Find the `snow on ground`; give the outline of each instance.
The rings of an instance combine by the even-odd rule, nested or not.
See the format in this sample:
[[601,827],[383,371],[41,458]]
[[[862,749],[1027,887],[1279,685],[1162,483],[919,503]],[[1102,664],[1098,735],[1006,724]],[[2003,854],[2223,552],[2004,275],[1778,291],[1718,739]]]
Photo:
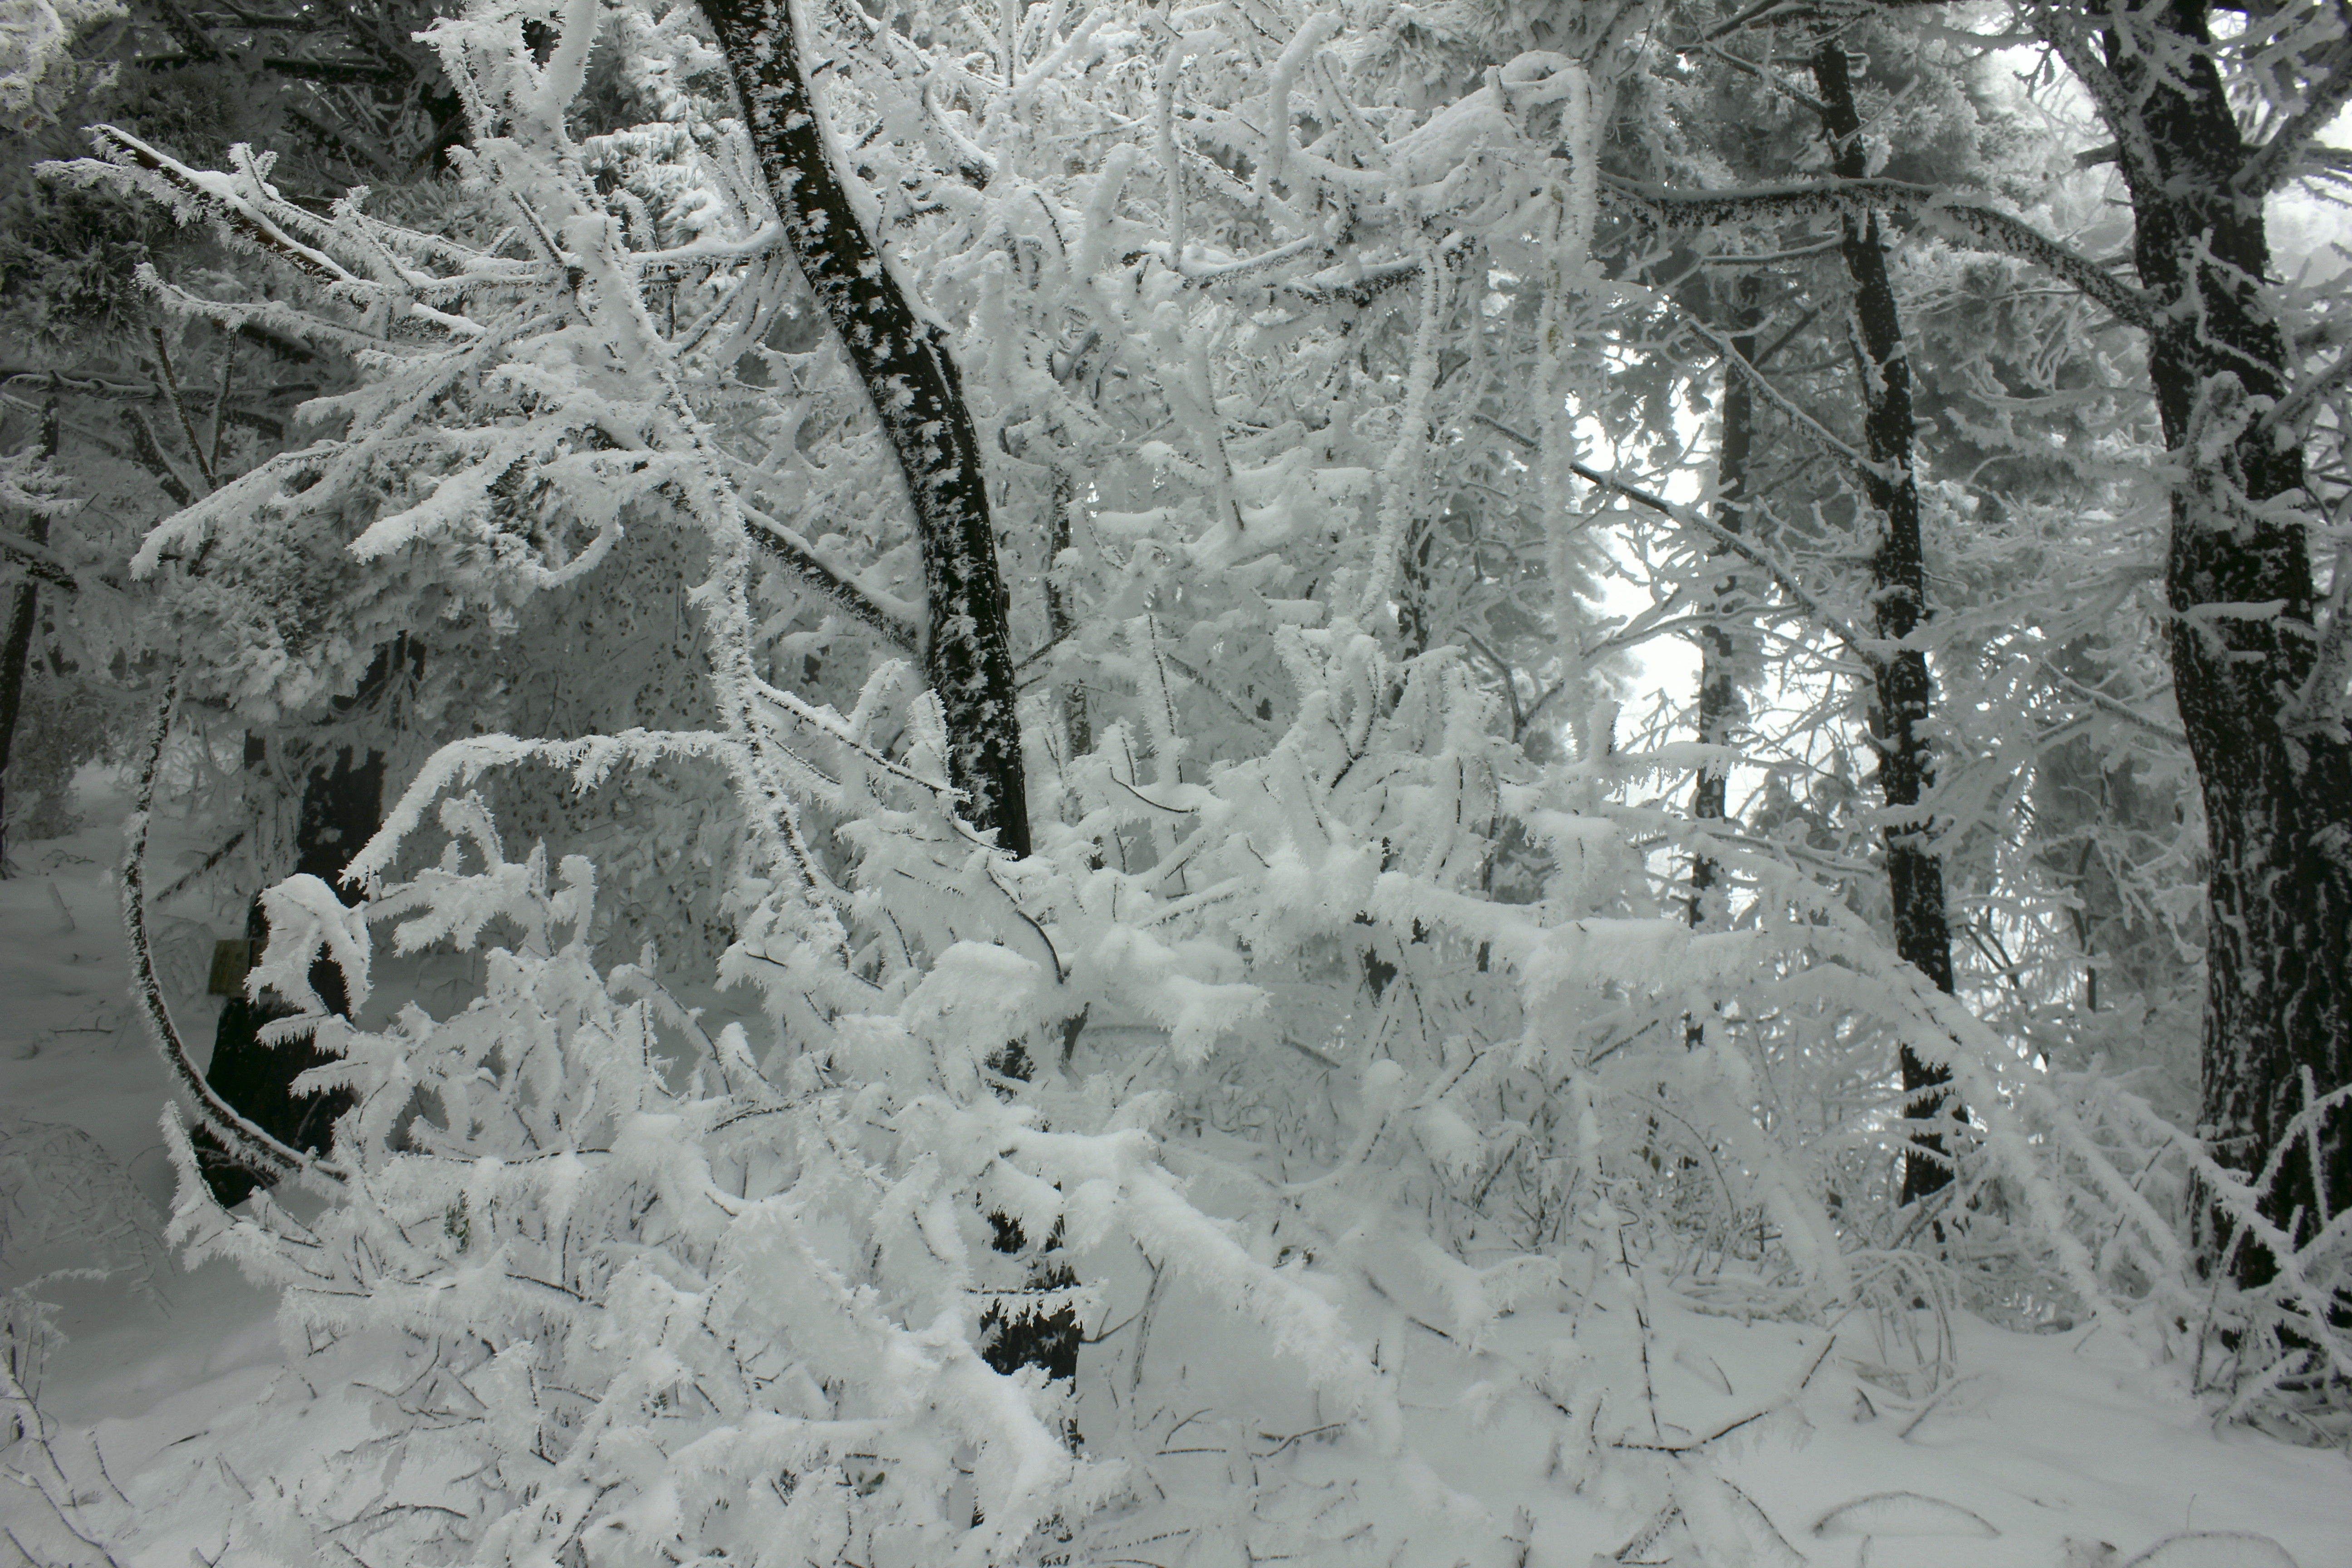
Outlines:
[[[1876,1324],[1851,1317],[1837,1329],[1708,1316],[1654,1288],[1647,1295],[1648,1370],[1658,1452],[1642,1460],[1685,1478],[1676,1495],[1762,1511],[1758,1560],[1864,1568],[2123,1568],[2164,1541],[2147,1568],[2345,1568],[2352,1563],[2352,1461],[2212,1423],[2187,1393],[2181,1368],[2153,1365],[2096,1326],[2033,1337],[1962,1319],[1952,1326],[1956,1376],[1931,1403],[1902,1396],[1864,1374],[1887,1356]],[[218,1263],[189,1274],[169,1264],[144,1293],[131,1276],[47,1287],[67,1342],[48,1359],[38,1398],[57,1434],[50,1448],[86,1499],[82,1518],[118,1541],[121,1568],[178,1568],[221,1553],[226,1484],[247,1487],[367,1436],[366,1343],[289,1362],[262,1295]],[[1383,1363],[1400,1372],[1415,1447],[1452,1498],[1456,1531],[1412,1532],[1434,1564],[1521,1561],[1530,1568],[1590,1568],[1636,1542],[1644,1518],[1624,1486],[1571,1487],[1559,1453],[1567,1421],[1539,1391],[1579,1358],[1642,1358],[1630,1294],[1570,1321],[1545,1310],[1503,1320],[1474,1351],[1400,1312],[1383,1333]],[[65,1123],[90,1135],[150,1205],[149,1234],[168,1205],[172,1179],[156,1127],[167,1080],[129,1006],[112,878],[122,802],[96,778],[83,801],[92,823],[70,838],[16,846],[18,877],[0,884],[0,1127]],[[204,952],[235,921],[184,896],[163,927],[184,1032],[207,1043],[217,1005],[200,995]],[[0,1486],[0,1524],[41,1567],[85,1560],[34,1493]],[[30,1259],[0,1231],[0,1291],[58,1258]],[[1400,1524],[1444,1498],[1386,1499]],[[163,870],[191,851],[159,824]],[[0,1463],[33,1468],[21,1444]],[[1635,1545],[1622,1561],[1660,1560]]]

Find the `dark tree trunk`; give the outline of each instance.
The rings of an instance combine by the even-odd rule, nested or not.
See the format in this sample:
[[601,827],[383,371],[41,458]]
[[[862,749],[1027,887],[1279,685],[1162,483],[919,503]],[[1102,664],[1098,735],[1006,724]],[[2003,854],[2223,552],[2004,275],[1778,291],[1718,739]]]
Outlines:
[[[1948,994],[1955,988],[1941,868],[1915,809],[1934,774],[1925,725],[1930,711],[1931,680],[1923,651],[1894,648],[1927,618],[1924,558],[1913,447],[1911,372],[1876,215],[1844,216],[1843,252],[1853,295],[1852,329],[1865,409],[1866,453],[1876,471],[1865,479],[1866,500],[1882,519],[1883,531],[1873,557],[1874,632],[1885,646],[1876,672],[1872,727],[1886,816],[1884,840],[1897,952]],[[1833,37],[1819,46],[1813,62],[1834,174],[1858,180],[1869,173],[1846,51]],[[1937,1117],[1948,1102],[1947,1069],[1919,1059],[1906,1044],[1899,1049],[1907,1117]],[[1901,1197],[1910,1203],[1949,1184],[1940,1134],[1921,1131],[1912,1140],[1929,1152],[1905,1160]]]
[[1017,684],[1006,634],[1005,609],[979,445],[944,335],[918,318],[889,265],[859,221],[826,153],[820,113],[804,80],[790,0],[704,0],[703,9],[718,36],[788,243],[864,384],[902,472],[915,515],[927,589],[926,674],[944,710],[951,781],[966,796],[966,819],[1017,858],[1032,849],[1017,713]]
[[[1049,551],[1045,584],[1049,637],[1056,645],[1073,635],[1076,626],[1067,592],[1055,576],[1061,554],[1072,546],[1071,510],[1076,500],[1076,483],[1069,470],[1057,461],[1052,468],[1052,520],[1049,531]],[[1065,683],[1061,698],[1066,759],[1075,759],[1092,752],[1093,741],[1087,694],[1084,685],[1075,679]]]
[[[262,1026],[293,1011],[272,995],[253,1003],[241,994],[230,997],[222,1011],[205,1080],[230,1105],[289,1147],[316,1152],[329,1148],[334,1121],[352,1104],[347,1091],[299,1095],[291,1086],[299,1076],[332,1059],[306,1039],[265,1045],[257,1037]],[[314,766],[305,777],[298,830],[296,874],[311,874],[337,887],[343,868],[381,824],[384,758],[372,751],[360,757],[345,749],[329,765]],[[206,1129],[195,1131],[200,1167],[217,1201],[231,1205],[265,1183],[263,1174],[233,1161]],[[311,965],[310,982],[331,1013],[344,1013],[349,1001],[340,967],[323,958]],[[257,953],[268,932],[258,900],[249,908],[247,934]],[[248,761],[256,742],[248,741]]]
[[[1706,606],[1712,621],[1698,635],[1700,659],[1696,731],[1700,744],[1731,746],[1747,717],[1742,688],[1738,640],[1728,624],[1744,599],[1737,576],[1725,576],[1713,584]],[[1754,392],[1747,377],[1726,369],[1717,454],[1716,513],[1718,525],[1732,534],[1744,533],[1754,432]],[[1701,848],[1693,853],[1687,921],[1694,930],[1720,924],[1725,912],[1721,897],[1709,898],[1719,879],[1719,865]],[[1695,821],[1720,821],[1727,814],[1727,771],[1703,762],[1695,783],[1691,810]],[[1746,304],[1748,279],[1742,279],[1732,327],[1734,351],[1752,364],[1756,363],[1755,311]],[[1695,1014],[1685,1021],[1685,1045],[1694,1050],[1704,1043],[1705,1023]],[[1730,547],[1719,539],[1708,552],[1719,559]]]
[[[2201,1036],[2202,1121],[2219,1157],[2237,1169],[2260,1170],[2302,1103],[2304,1069],[2322,1094],[2346,1083],[2352,1048],[2352,755],[2341,727],[2290,727],[2315,661],[2315,589],[2305,529],[2228,500],[2232,489],[2254,504],[2299,492],[2305,480],[2300,447],[2274,442],[2246,419],[2211,470],[2174,489],[2166,570],[2175,695],[2200,784],[2210,842],[2206,1001]],[[2257,411],[2287,390],[2285,342],[2260,291],[2270,267],[2262,194],[2234,188],[2249,155],[2212,57],[2205,5],[2191,0],[2139,16],[2159,43],[2192,50],[2159,75],[2147,50],[2106,38],[2107,63],[2137,124],[2115,125],[2136,219],[2135,264],[2157,316],[2148,355],[2164,434],[2177,463],[2190,464],[2196,438],[2249,399]],[[2317,1141],[2326,1172],[2323,1193],[2306,1141],[2289,1148],[2264,1208],[2273,1222],[2309,1236],[2321,1216],[2352,1208],[2352,1117],[2336,1114]],[[2273,1261],[2258,1247],[2240,1247],[2234,1268],[2250,1286],[2273,1278]]]
[[1428,652],[1435,630],[1430,601],[1431,580],[1440,525],[1435,520],[1417,519],[1409,531],[1402,554],[1397,617],[1402,649],[1407,657],[1417,658]]
[[[13,752],[13,742],[20,714],[32,636],[37,617],[38,588],[29,573],[12,589],[5,637],[0,638],[0,877],[7,876],[5,773]],[[34,517],[26,532],[37,543],[47,543],[46,518]]]
[[[1062,1253],[1059,1223],[1034,1254],[1023,1226],[1001,1212],[989,1215],[993,1250],[1009,1257],[1030,1254],[1023,1293],[1034,1300],[1026,1307],[1000,1298],[986,1310],[980,1322],[980,1354],[985,1363],[1001,1374],[1011,1375],[1024,1366],[1042,1368],[1048,1378],[1074,1385],[1084,1331],[1075,1308],[1066,1304],[1049,1306],[1034,1303],[1041,1293],[1067,1291],[1078,1282]],[[990,1065],[1009,1079],[1027,1081],[1034,1068],[1026,1049],[1016,1041],[991,1059]],[[1075,1444],[1078,1436],[1073,1421],[1065,1434]]]
[[[925,670],[944,710],[951,782],[966,795],[966,819],[1017,858],[1033,849],[1017,716],[1017,683],[1005,626],[1006,599],[998,565],[979,444],[944,334],[919,321],[885,258],[859,222],[826,152],[821,119],[804,78],[790,0],[702,0],[736,85],[749,131],[789,244],[862,380],[906,480],[923,559],[928,605]],[[1059,1381],[1074,1379],[1082,1331],[1074,1310],[1000,1310],[984,1329],[983,1355],[1001,1372],[1034,1365]],[[1030,1290],[1065,1289],[1074,1279],[1051,1237],[1032,1258]],[[1017,1223],[995,1215],[997,1249],[1018,1254],[1031,1246]],[[1015,1043],[998,1060],[1006,1078],[1026,1079],[1028,1053]]]
[[[0,635],[0,879],[7,874],[5,777],[19,719],[32,638],[37,619],[38,591],[37,583],[29,569],[11,592],[9,613],[4,635]],[[53,459],[58,453],[61,436],[60,412],[54,392],[46,405],[42,427],[42,456]],[[47,544],[48,519],[37,511],[27,518],[26,532],[35,544]]]

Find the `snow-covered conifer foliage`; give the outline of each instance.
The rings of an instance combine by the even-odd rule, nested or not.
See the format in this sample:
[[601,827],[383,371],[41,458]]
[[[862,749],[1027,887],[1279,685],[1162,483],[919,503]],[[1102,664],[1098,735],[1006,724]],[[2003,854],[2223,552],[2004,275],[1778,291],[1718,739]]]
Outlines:
[[[206,170],[116,127],[68,176],[142,190],[248,254],[269,286],[206,294],[153,279],[170,309],[348,353],[357,381],[311,405],[312,433],[157,527],[136,571],[331,537],[352,653],[403,634],[467,668],[597,654],[552,629],[583,593],[691,610],[692,691],[483,710],[419,761],[349,874],[360,903],[306,876],[268,891],[268,949],[248,980],[334,1059],[303,1084],[352,1096],[323,1156],[278,1146],[200,1086],[149,955],[142,858],[179,681],[167,681],[133,824],[127,903],[144,1011],[215,1135],[288,1178],[233,1214],[211,1202],[179,1121],[176,1240],[275,1286],[292,1344],[372,1362],[373,1435],[230,1498],[239,1563],[832,1564],[1508,1560],[1512,1537],[1451,1489],[1407,1419],[1424,1355],[1476,1365],[1480,1405],[1548,1422],[1553,1478],[1648,1521],[1625,1560],[1758,1563],[1790,1550],[1759,1508],[1662,1425],[1650,1373],[1653,1293],[1768,1319],[1961,1303],[2022,1321],[2091,1314],[2144,1344],[2227,1360],[2241,1402],[2352,1371],[2336,1301],[2352,1221],[2277,1225],[2266,1173],[2228,1167],[2100,1075],[2047,1070],[1896,954],[1855,888],[1856,846],[1685,814],[1644,785],[1726,751],[1622,738],[1608,661],[1647,638],[1734,616],[1876,670],[1864,597],[1816,530],[1739,531],[1581,457],[1673,463],[1677,389],[1628,347],[1698,341],[1667,198],[1601,174],[1608,126],[1655,124],[1657,173],[1713,172],[1631,6],[1540,29],[1513,8],[1075,3],[933,10],[478,0],[430,32],[470,125],[446,202],[400,219],[280,192],[262,150]],[[724,955],[696,972],[664,941],[621,963],[598,921],[598,865],[527,840],[495,807],[505,781],[538,775],[618,799],[690,773],[712,792],[697,831],[722,833]],[[1659,520],[1649,610],[1604,618],[1598,521],[1625,497]],[[2181,1215],[2214,1205],[2270,1272],[2201,1296]],[[1748,364],[1759,405],[1851,486],[1876,469]],[[1487,1354],[1505,1317],[1538,1305],[1577,1326],[1540,1368]],[[193,633],[181,650],[188,689],[275,680]],[[1953,1100],[1905,1121],[1899,1054],[1948,1072]],[[427,952],[462,980],[400,994],[370,982]],[[1723,907],[1694,920],[1685,874],[1703,856]],[[1924,1203],[1897,1173],[1904,1156],[1951,1176]],[[2346,1097],[2310,1088],[2309,1137]],[[1708,586],[1735,569],[1768,611]]]

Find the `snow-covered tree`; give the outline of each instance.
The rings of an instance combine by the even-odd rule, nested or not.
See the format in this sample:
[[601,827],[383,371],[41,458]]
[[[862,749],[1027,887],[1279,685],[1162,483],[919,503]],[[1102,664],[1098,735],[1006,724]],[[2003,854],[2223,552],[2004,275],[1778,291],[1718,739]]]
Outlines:
[[[443,685],[345,886],[299,874],[266,894],[268,950],[248,983],[291,1009],[266,1031],[320,1053],[302,1088],[346,1097],[330,1149],[310,1152],[244,1118],[195,1071],[147,941],[145,840],[183,691],[281,676],[189,618],[144,755],[125,889],[142,1008],[209,1135],[281,1183],[232,1212],[184,1173],[173,1236],[277,1287],[293,1339],[380,1395],[371,1440],[230,1499],[241,1554],[305,1563],[370,1540],[369,1562],[974,1563],[1428,1555],[1475,1524],[1406,1429],[1415,1358],[1477,1354],[1507,1313],[1540,1302],[1626,1352],[1497,1364],[1484,1397],[1547,1422],[1559,1478],[1649,1520],[1622,1555],[1762,1562],[1786,1542],[1660,1422],[1648,1373],[1653,1290],[1744,1316],[1904,1315],[1927,1298],[2034,1321],[2063,1301],[2157,1351],[2210,1351],[2239,1407],[2311,1414],[2343,1380],[2344,1225],[2281,1223],[2278,1171],[2234,1165],[2105,1076],[1989,1026],[1916,946],[1872,846],[1968,866],[1987,908],[2038,876],[2057,839],[1980,854],[1959,792],[2016,795],[2063,736],[1990,758],[1990,702],[2135,706],[2099,681],[2146,663],[2129,637],[2081,650],[2098,587],[2028,582],[2131,546],[2127,526],[2053,546],[2051,494],[2012,537],[1963,538],[1971,493],[1895,405],[1896,373],[1949,339],[1872,314],[1935,295],[1957,247],[2008,253],[2142,328],[2147,301],[2029,223],[2017,200],[1873,172],[1843,14],[1706,22],[1795,30],[1821,170],[1759,190],[1693,128],[1671,15],[1102,5],[929,9],[481,0],[429,32],[468,128],[432,202],[299,201],[249,147],[208,168],[118,127],[62,178],[144,193],[247,257],[267,287],[150,286],[187,318],[334,347],[356,374],[310,405],[304,435],[154,529],[131,566],[314,563],[337,659],[416,637]],[[1734,681],[1784,677],[1750,732],[1850,778],[1858,688],[1908,703],[1936,669],[1963,701],[1933,736],[1955,761],[1888,819],[1852,790],[1685,812],[1690,773],[1730,773],[1729,731],[1655,745],[1609,698],[1614,655],[1685,631],[1725,630]],[[1695,506],[1669,498],[1693,389],[1732,372],[1764,452]],[[642,915],[678,825],[694,825],[715,956]],[[2187,1216],[2202,1203],[2269,1268],[2200,1281]],[[533,777],[611,800],[607,844],[570,843]],[[596,635],[681,611],[655,680]],[[1968,384],[1984,420],[2030,416],[2032,388]],[[1601,576],[1647,570],[1651,607],[1612,617]],[[2327,1080],[2290,1128],[2315,1147],[2346,1097]],[[1949,616],[1892,615],[1943,563]],[[1946,1083],[1967,1120],[1906,1115],[1920,1089]],[[1754,291],[1693,287],[1711,258]]]

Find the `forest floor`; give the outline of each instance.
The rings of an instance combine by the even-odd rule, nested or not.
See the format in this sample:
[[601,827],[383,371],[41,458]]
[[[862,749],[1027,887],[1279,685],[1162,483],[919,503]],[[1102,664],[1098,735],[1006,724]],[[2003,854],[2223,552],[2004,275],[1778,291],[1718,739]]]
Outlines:
[[[1858,1315],[1836,1330],[1708,1317],[1669,1299],[1651,1304],[1653,1401],[1663,1447],[1686,1445],[1760,1407],[1780,1412],[1706,1447],[1712,1469],[1768,1516],[1793,1563],[1893,1568],[2123,1568],[2146,1555],[2150,1568],[2344,1568],[2352,1563],[2352,1459],[2217,1425],[2188,1391],[2184,1367],[2155,1364],[2096,1327],[2028,1336],[1963,1318],[1950,1323],[1953,1376],[1929,1408],[1864,1375],[1889,1352]],[[364,1346],[290,1361],[267,1298],[219,1262],[188,1271],[150,1249],[152,1270],[44,1286],[61,1335],[36,1389],[60,1464],[96,1497],[121,1568],[183,1568],[222,1556],[226,1479],[249,1489],[288,1465],[365,1436]],[[72,837],[15,846],[16,878],[0,883],[0,1172],[21,1183],[5,1142],[40,1123],[78,1127],[111,1159],[118,1203],[149,1209],[109,1256],[134,1259],[158,1232],[174,1184],[157,1126],[166,1078],[129,1005],[114,879],[123,802],[99,781],[81,802],[89,822]],[[1480,1363],[1538,1363],[1562,1342],[1549,1314],[1525,1311],[1504,1321],[1475,1356],[1431,1340],[1404,1377],[1412,1442],[1458,1499],[1486,1513],[1488,1541],[1524,1540],[1528,1568],[1585,1568],[1615,1559],[1643,1522],[1618,1500],[1548,1479],[1556,1418],[1528,1400],[1492,1400]],[[199,889],[173,900],[156,921],[184,1032],[208,1043],[217,1003],[201,995],[209,942],[237,921]],[[62,1236],[42,1247],[22,1189],[0,1193],[0,1292],[37,1270],[94,1260],[86,1239]],[[12,1535],[42,1568],[81,1555],[32,1490],[0,1485],[0,1568]],[[178,877],[207,846],[176,842],[160,821],[156,882]],[[1431,1568],[1491,1554],[1447,1551]],[[22,1445],[0,1457],[0,1468],[25,1467]],[[1587,1353],[1618,1353],[1585,1333]]]

